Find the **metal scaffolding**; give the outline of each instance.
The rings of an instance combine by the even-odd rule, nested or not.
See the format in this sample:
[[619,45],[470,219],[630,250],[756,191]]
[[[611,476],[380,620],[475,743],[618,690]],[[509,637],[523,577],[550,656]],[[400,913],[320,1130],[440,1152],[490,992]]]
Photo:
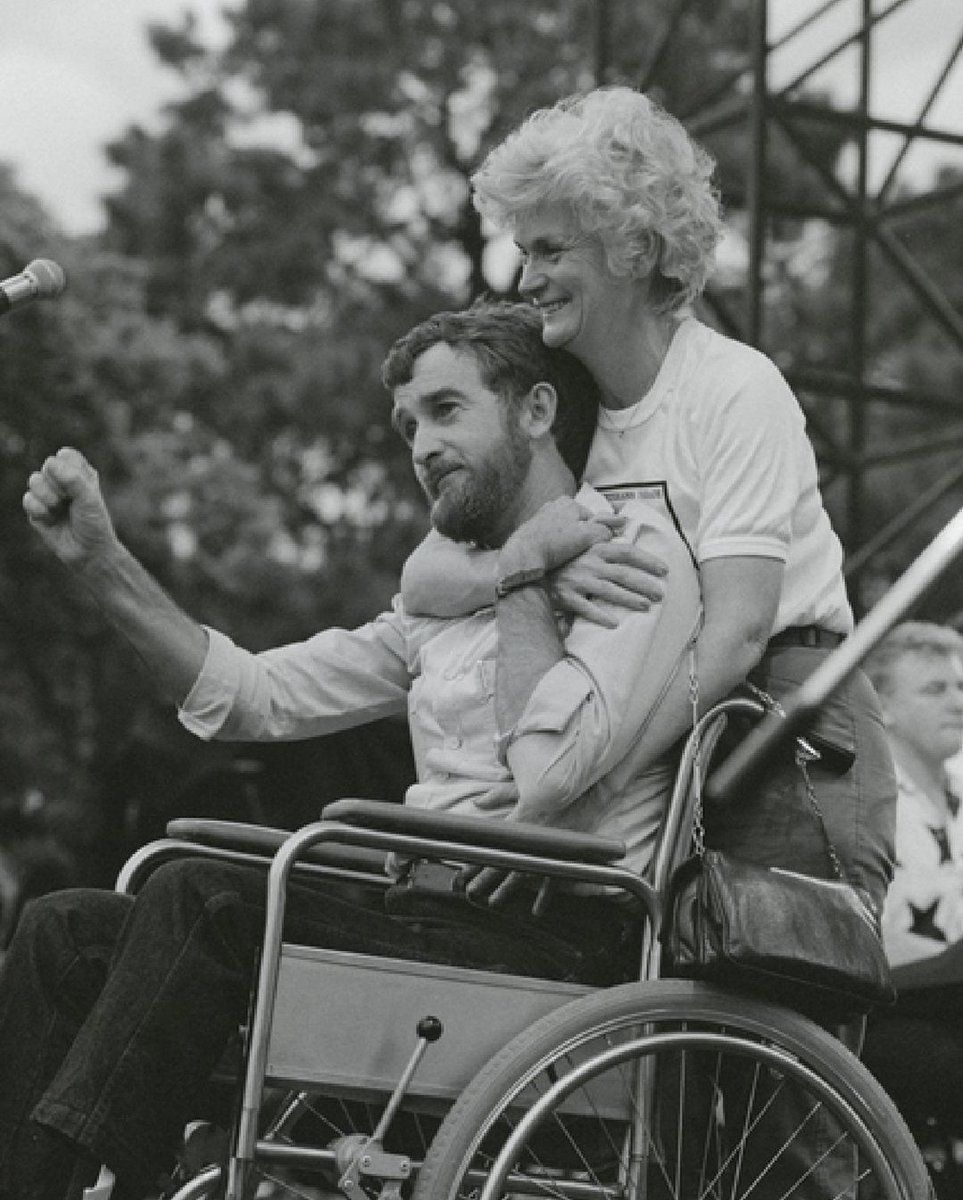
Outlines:
[[[767,352],[767,301],[777,283],[773,230],[783,221],[819,223],[846,236],[848,272],[845,367],[828,369],[808,354],[804,328],[789,361],[780,360],[806,411],[821,470],[823,488],[834,490],[834,517],[847,550],[847,571],[857,607],[862,608],[875,563],[918,526],[934,520],[949,503],[963,506],[963,462],[946,469],[947,450],[963,448],[963,396],[947,395],[918,382],[880,377],[866,348],[876,304],[885,302],[891,287],[906,288],[921,321],[926,321],[948,354],[957,356],[963,379],[963,311],[928,275],[901,234],[901,221],[944,208],[963,197],[963,157],[958,157],[931,187],[907,180],[904,170],[913,149],[924,143],[955,153],[963,149],[963,104],[954,113],[956,129],[932,124],[931,115],[963,68],[963,6],[950,11],[951,28],[940,30],[944,50],[918,110],[899,119],[881,115],[875,102],[878,39],[898,12],[921,7],[925,0],[800,0],[790,7],[794,23],[774,37],[769,30],[774,0],[753,0],[750,41],[744,60],[691,111],[680,115],[694,134],[709,145],[718,134],[740,129],[750,148],[745,197],[748,279],[736,313],[725,295],[711,292],[706,299],[723,326]],[[870,473],[895,462],[918,462],[924,483],[913,501],[883,527],[877,529],[866,499]],[[816,183],[792,199],[773,187],[767,169],[777,142],[781,156],[793,155],[798,172]],[[843,106],[818,88],[820,73],[845,61],[847,70],[854,71],[855,101]],[[902,439],[898,448],[876,434],[888,414],[901,410],[918,416],[920,433]],[[662,42],[654,50],[644,89],[656,75],[659,59],[692,0],[679,0],[671,8]],[[778,85],[773,82],[775,55],[785,62],[789,48],[793,71]],[[884,175],[879,179],[879,134],[892,147]],[[829,143],[846,152],[828,156],[818,150]],[[873,286],[882,263],[887,287]],[[841,15],[850,23],[839,33]]]

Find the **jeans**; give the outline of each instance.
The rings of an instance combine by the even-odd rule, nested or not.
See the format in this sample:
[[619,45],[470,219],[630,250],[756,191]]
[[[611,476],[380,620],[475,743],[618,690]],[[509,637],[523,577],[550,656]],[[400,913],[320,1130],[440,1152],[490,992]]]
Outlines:
[[[895,852],[896,781],[877,696],[865,675],[857,669],[824,704],[806,736],[820,752],[821,758],[807,768],[831,839],[852,882],[866,889],[880,911],[891,878]],[[757,787],[724,805],[706,808],[705,821],[708,844],[746,860],[828,878],[833,874],[822,831],[810,805],[801,775],[789,752],[773,764]],[[793,691],[827,656],[826,650],[796,646],[770,649],[749,679],[778,700]]]
[[[125,1196],[146,1194],[165,1170],[213,1070],[245,1015],[264,918],[265,875],[256,869],[190,859],[169,863],[156,870],[135,898],[87,888],[56,893],[32,902],[25,911],[0,974],[0,1195],[3,1200],[60,1200],[102,1162],[116,1173]],[[619,906],[601,898],[563,896],[537,921],[520,913],[454,912],[442,902],[413,922],[387,913],[381,888],[333,881],[292,887],[286,915],[286,938],[330,948],[594,983],[614,982],[626,977],[619,965],[633,939],[637,969],[637,926]]]

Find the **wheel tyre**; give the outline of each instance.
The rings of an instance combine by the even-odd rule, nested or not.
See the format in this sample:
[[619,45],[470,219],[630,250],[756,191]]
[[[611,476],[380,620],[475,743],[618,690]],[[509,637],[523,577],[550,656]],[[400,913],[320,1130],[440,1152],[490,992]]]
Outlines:
[[[772,1076],[771,1056],[777,1059],[777,1068],[824,1102],[836,1128],[845,1128],[872,1166],[874,1156],[884,1165],[859,1185],[858,1200],[920,1200],[932,1194],[926,1169],[907,1127],[879,1083],[837,1039],[804,1017],[784,1009],[696,983],[668,980],[625,985],[596,993],[558,1009],[515,1038],[469,1084],[444,1121],[427,1154],[414,1186],[413,1200],[447,1200],[480,1195],[481,1180],[506,1143],[509,1133],[499,1131],[503,1117],[508,1131],[522,1121],[519,1115],[534,1104],[532,1097],[572,1071],[575,1058],[598,1063],[612,1042],[627,1039],[633,1027],[645,1027],[639,1043],[653,1047],[669,1034],[674,1064],[687,1037],[695,1053],[729,1054],[727,1070],[752,1062],[758,1075]],[[693,1194],[716,1196],[715,1190],[692,1193],[691,1176],[683,1188],[676,1163],[664,1166],[656,1195],[672,1200]],[[715,1104],[703,1105],[708,1125],[718,1123]],[[741,1194],[730,1173],[725,1194],[735,1200]],[[680,1145],[691,1123],[687,1114],[676,1135]],[[757,1181],[751,1193],[754,1200],[766,1191]],[[579,1179],[592,1178],[586,1158]],[[462,1185],[470,1169],[477,1172],[469,1185]],[[632,1189],[621,1187],[617,1194],[631,1197]],[[536,1169],[548,1177],[553,1167]],[[557,1194],[546,1184],[545,1195]],[[707,1036],[715,1050],[706,1050]]]

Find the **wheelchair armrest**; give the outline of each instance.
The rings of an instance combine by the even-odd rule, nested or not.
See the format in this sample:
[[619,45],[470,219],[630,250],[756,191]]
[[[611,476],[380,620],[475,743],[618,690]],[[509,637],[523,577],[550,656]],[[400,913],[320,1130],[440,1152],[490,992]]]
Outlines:
[[323,818],[359,827],[490,848],[555,858],[563,861],[606,865],[617,862],[625,857],[626,847],[622,841],[581,832],[546,827],[534,824],[479,817],[463,816],[394,804],[356,799],[342,799],[327,805],[323,811]]
[[[176,818],[167,823],[166,832],[168,837],[209,847],[259,855],[269,860],[286,840],[293,831],[245,823],[202,818]],[[312,847],[302,854],[302,862],[316,865],[333,867],[380,875],[385,873],[385,851],[348,845],[326,843]]]

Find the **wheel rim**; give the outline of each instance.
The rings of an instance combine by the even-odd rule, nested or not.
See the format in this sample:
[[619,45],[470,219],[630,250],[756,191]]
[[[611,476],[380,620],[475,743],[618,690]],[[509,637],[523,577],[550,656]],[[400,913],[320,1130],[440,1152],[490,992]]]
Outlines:
[[[503,1094],[503,1099],[477,1127],[452,1177],[431,1196],[476,1200],[533,1195],[570,1200],[788,1200],[919,1199],[905,1188],[890,1163],[908,1152],[898,1138],[892,1147],[878,1137],[871,1107],[861,1101],[858,1088],[823,1078],[824,1063],[807,1064],[801,1057],[753,1029],[721,1030],[708,1015],[691,1022],[660,1015],[653,1020],[623,1017],[596,1028],[590,1037],[570,1036],[559,1051],[539,1055]],[[625,1098],[625,1112],[616,1119],[611,1094],[621,1092],[627,1097],[641,1069],[660,1082],[648,1092],[657,1115],[641,1113]],[[647,1135],[629,1135],[633,1120]],[[587,1094],[572,1107],[578,1092]]]
[[[581,1089],[596,1081],[602,1075],[643,1053],[651,1058],[662,1053],[719,1052],[720,1037],[713,1033],[698,1034],[682,1032],[651,1035],[612,1048],[595,1059],[582,1063],[556,1082],[521,1119],[494,1162],[479,1200],[495,1200],[504,1194],[510,1173],[562,1104]],[[849,1132],[840,1127],[833,1147],[816,1156],[813,1166],[817,1170],[853,1140],[853,1149],[866,1159],[853,1165],[853,1194],[872,1177],[884,1181],[885,1195],[897,1186],[880,1148],[862,1119],[814,1072],[778,1048],[750,1041],[728,1038],[725,1052],[755,1063],[754,1070],[780,1073],[803,1087],[810,1099],[844,1114]],[[731,1128],[720,1155],[701,1155],[699,1196],[730,1195],[729,1186],[736,1187],[732,1195],[759,1193],[766,1185],[766,1172],[755,1171],[741,1182],[738,1177],[738,1160],[757,1126],[751,1105],[745,1111],[741,1132],[733,1138]],[[563,1181],[541,1189],[542,1194],[619,1196],[631,1194],[626,1183],[617,1188],[598,1177],[588,1188],[581,1186],[573,1192]],[[665,1152],[656,1150],[656,1168],[672,1195],[679,1187],[670,1180]],[[810,1181],[808,1174],[799,1174],[785,1195],[795,1195]],[[785,1133],[791,1139],[803,1131],[800,1123]],[[525,1176],[516,1172],[511,1188],[520,1186]],[[583,1157],[583,1174],[591,1175],[591,1164]],[[774,1148],[771,1166],[775,1168],[777,1153]],[[685,1176],[691,1187],[691,1173]]]

